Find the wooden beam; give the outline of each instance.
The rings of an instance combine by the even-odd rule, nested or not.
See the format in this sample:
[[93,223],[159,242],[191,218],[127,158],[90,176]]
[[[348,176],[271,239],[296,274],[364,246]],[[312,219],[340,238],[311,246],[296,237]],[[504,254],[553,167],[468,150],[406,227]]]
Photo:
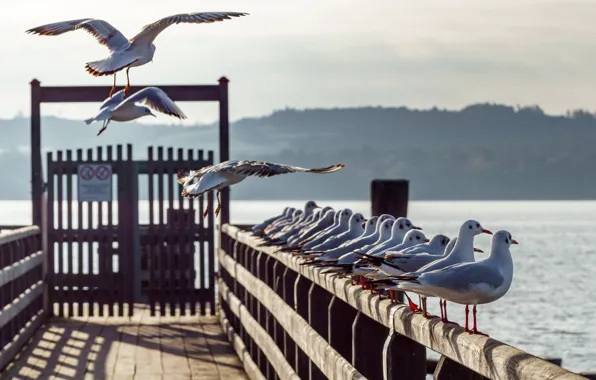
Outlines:
[[36,226],[27,226],[27,227],[11,230],[5,232],[0,235],[0,245],[6,244],[14,241],[26,238],[30,236],[37,235],[41,233],[40,227]]
[[[291,337],[298,347],[304,351],[313,362],[328,378],[347,379],[364,379],[364,377],[321,336],[315,331],[313,327],[265,283],[251,274],[247,269],[240,265],[222,249],[218,249],[220,266],[226,269],[228,273],[264,306]],[[224,297],[229,290],[224,282],[219,281],[219,288]],[[251,326],[245,326],[249,332]],[[282,374],[278,372],[279,376],[283,378]]]
[[218,283],[219,289],[222,299],[228,304],[231,311],[240,321],[245,330],[252,338],[265,354],[281,379],[287,379],[300,380],[300,379],[289,364],[281,351],[267,332],[251,315],[246,308],[236,296],[230,290],[224,282],[220,279]]
[[[72,103],[95,102],[102,102],[108,97],[111,87],[109,86],[40,86],[40,102],[45,103]],[[220,90],[218,85],[155,85],[161,89],[174,101],[219,101],[220,97]],[[130,86],[130,94],[140,91],[147,86]]]

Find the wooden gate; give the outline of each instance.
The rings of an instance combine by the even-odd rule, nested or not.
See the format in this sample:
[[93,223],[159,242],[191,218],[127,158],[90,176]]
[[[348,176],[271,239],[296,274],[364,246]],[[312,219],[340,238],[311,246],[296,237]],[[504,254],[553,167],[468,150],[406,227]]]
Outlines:
[[[189,170],[212,164],[214,154],[209,151],[207,157],[199,150],[195,159],[193,150],[188,150],[185,158],[183,149],[178,149],[174,158],[174,148],[168,148],[166,158],[163,147],[157,147],[157,158],[152,147],[148,147],[148,158],[144,160],[133,160],[132,145],[127,145],[125,151],[119,144],[115,150],[111,147],[81,150],[52,153],[47,154],[48,180],[46,186],[48,196],[47,217],[49,266],[47,277],[50,301],[53,306],[52,313],[57,316],[106,315],[132,316],[134,303],[150,303],[151,314],[172,315],[178,312],[182,314],[214,313],[214,217],[212,207],[205,221],[201,217],[205,205],[213,203],[213,193],[209,194],[206,202],[202,200],[189,201],[182,198],[175,174],[180,169]],[[78,187],[95,174],[105,180],[111,171],[111,182],[107,191],[111,193],[109,199],[103,198],[78,198]],[[146,200],[139,201],[139,189]]]

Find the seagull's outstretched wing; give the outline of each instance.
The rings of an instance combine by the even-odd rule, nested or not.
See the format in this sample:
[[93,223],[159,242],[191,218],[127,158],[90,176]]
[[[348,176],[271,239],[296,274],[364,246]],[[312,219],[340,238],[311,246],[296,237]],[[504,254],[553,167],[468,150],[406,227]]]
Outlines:
[[214,189],[218,186],[224,183],[229,180],[225,176],[215,171],[207,172],[196,182],[183,188],[182,192],[182,196],[190,198],[194,198],[198,197],[207,191]]
[[94,36],[99,43],[106,46],[110,52],[126,48],[131,45],[127,38],[117,29],[107,22],[103,20],[88,18],[72,20],[53,23],[40,26],[27,30],[26,33],[48,36],[54,36],[75,30],[82,29]]
[[122,89],[113,94],[111,97],[106,98],[100,106],[99,109],[108,108],[113,109],[123,101],[125,96],[124,95],[124,89]]
[[323,174],[334,172],[344,167],[344,164],[337,164],[322,168],[312,168],[312,169],[267,162],[251,161],[241,160],[243,161],[229,162],[227,166],[222,166],[219,170],[230,172],[246,176],[269,177],[282,174],[299,172]]
[[139,33],[131,39],[131,43],[144,44],[151,44],[157,36],[161,32],[171,25],[182,23],[210,23],[247,15],[249,13],[237,12],[199,12],[195,13],[178,14],[166,17],[147,25],[145,25]]
[[142,103],[159,112],[182,119],[186,119],[186,117],[180,109],[167,95],[164,91],[156,87],[147,87],[126,98],[120,105],[113,110],[115,110],[124,106],[136,103]]

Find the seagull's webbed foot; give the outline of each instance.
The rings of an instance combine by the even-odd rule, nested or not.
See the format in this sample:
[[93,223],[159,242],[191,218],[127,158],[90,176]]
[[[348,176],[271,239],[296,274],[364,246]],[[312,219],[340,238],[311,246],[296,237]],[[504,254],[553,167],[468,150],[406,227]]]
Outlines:
[[472,330],[468,330],[469,333],[472,334],[476,335],[480,335],[488,337],[490,335],[481,332],[476,329],[476,327],[475,326]]
[[103,134],[103,131],[107,129],[107,126],[103,126],[99,131],[96,136],[99,136],[102,132]]
[[414,303],[412,301],[405,291],[404,294],[407,299],[410,309],[414,312],[419,312],[421,311],[419,307]]

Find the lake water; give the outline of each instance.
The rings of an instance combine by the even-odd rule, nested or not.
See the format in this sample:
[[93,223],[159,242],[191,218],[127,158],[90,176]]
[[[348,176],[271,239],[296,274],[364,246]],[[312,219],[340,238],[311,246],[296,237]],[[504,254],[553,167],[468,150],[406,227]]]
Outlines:
[[[596,281],[592,276],[596,276],[596,202],[579,201],[555,202],[508,202],[504,201],[484,202],[423,202],[411,201],[409,207],[409,217],[430,237],[440,232],[452,237],[456,235],[460,224],[467,219],[476,219],[493,232],[500,229],[507,229],[520,244],[511,248],[515,267],[514,280],[510,290],[504,297],[492,304],[479,306],[478,311],[479,329],[497,339],[539,356],[563,358],[563,367],[577,372],[596,371],[596,324],[593,320],[596,310]],[[305,201],[231,201],[231,219],[233,223],[254,223],[279,213],[286,206],[302,207]],[[0,224],[30,224],[30,203],[26,201],[0,201]],[[318,202],[336,208],[348,207],[370,217],[370,204],[366,202]],[[464,318],[463,306],[449,303],[449,318],[463,324]],[[475,246],[489,253],[490,235],[476,237]],[[148,221],[148,205],[141,203],[138,217],[142,223]],[[438,301],[433,299],[428,301],[432,314],[439,314]],[[478,254],[478,258],[484,258],[486,254]]]

